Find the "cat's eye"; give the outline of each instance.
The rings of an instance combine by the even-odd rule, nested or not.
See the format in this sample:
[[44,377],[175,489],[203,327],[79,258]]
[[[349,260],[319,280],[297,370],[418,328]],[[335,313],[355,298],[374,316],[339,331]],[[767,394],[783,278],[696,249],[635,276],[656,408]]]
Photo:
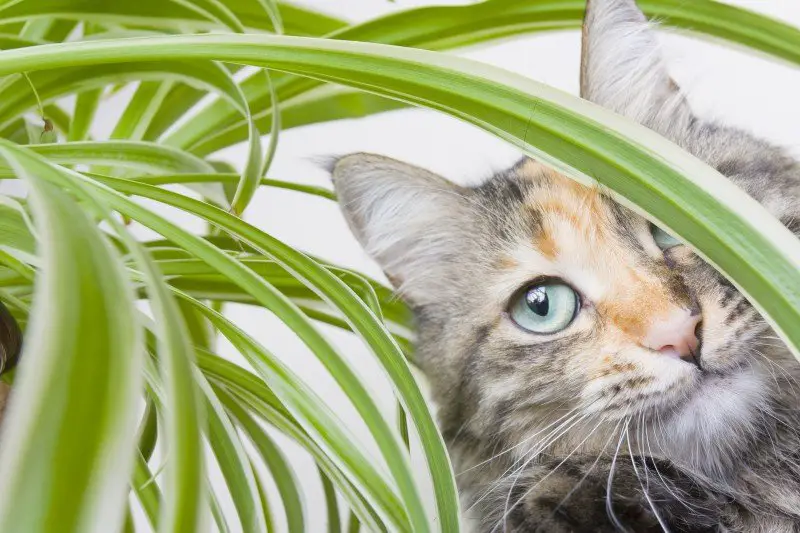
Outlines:
[[665,251],[671,248],[682,245],[682,242],[654,224],[650,224],[652,236],[656,244],[660,249]]
[[522,328],[533,333],[542,334],[553,334],[565,329],[574,319],[579,308],[579,298],[576,292],[567,285],[554,280],[531,285],[519,292],[510,303],[509,315],[516,324]]

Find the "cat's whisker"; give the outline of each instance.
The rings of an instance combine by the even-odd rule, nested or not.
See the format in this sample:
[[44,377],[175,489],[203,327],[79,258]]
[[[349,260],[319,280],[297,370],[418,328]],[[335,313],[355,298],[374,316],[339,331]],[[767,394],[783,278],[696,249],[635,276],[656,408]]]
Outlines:
[[[692,513],[696,512],[695,509],[685,502],[683,498],[674,492],[671,486],[661,473],[658,467],[658,463],[655,459],[647,432],[645,432],[645,437],[647,444],[648,454],[653,460],[653,465],[657,475],[658,475],[664,487],[675,499],[678,502]],[[663,434],[663,425],[661,425],[659,419],[659,424],[661,427]]]
[[[630,439],[628,435],[629,426],[626,423],[625,432],[627,445],[634,472],[640,485],[643,489],[645,498],[647,501],[662,529],[666,533],[670,533],[669,529],[658,511],[649,494],[649,490],[642,482],[630,444]],[[646,468],[644,461],[642,465]]]
[[[597,456],[593,463],[576,484],[561,500],[551,513],[553,517],[558,511],[578,489],[588,477],[594,469],[612,440],[616,434],[616,432],[623,420],[619,420],[614,428],[610,433],[608,438],[601,449],[597,454]],[[538,527],[537,529],[534,533],[538,533]]]
[[[519,474],[530,462],[538,457],[539,453],[583,420],[589,417],[584,414],[576,414],[568,420],[564,422],[550,432],[531,449],[524,454],[518,459],[502,474],[498,478],[487,490],[466,509],[467,512],[471,511],[474,507],[490,494],[502,483],[509,477],[513,475],[519,476]],[[515,469],[516,465],[523,461],[525,462],[519,467]]]
[[789,381],[791,386],[800,387],[800,381],[779,364],[770,358],[755,346],[750,348],[747,352],[748,354],[753,353],[761,357],[765,362],[769,363],[770,367],[776,369]]
[[564,416],[549,424],[540,430],[527,437],[517,444],[502,451],[485,460],[470,467],[456,474],[456,478],[469,472],[495,460],[500,457],[522,446],[534,438],[554,425],[559,423],[572,414],[576,413],[580,409],[576,407],[567,412]]
[[505,532],[507,525],[507,517],[520,503],[561,466],[571,458],[589,439],[604,421],[602,420],[595,425],[578,445],[557,465],[540,479],[532,486],[524,492],[520,498],[511,507],[507,506],[510,502],[510,497],[513,491],[514,483],[510,489],[506,501],[504,513],[500,520],[504,527]]
[[613,457],[607,481],[606,494],[606,511],[609,518],[620,531],[627,531],[614,512],[612,502],[612,493],[613,477],[619,452],[623,441],[627,433],[627,429],[630,419],[626,417],[624,427],[620,432],[618,443]]
[[[524,453],[517,459],[501,474],[497,478],[497,480],[490,484],[488,488],[484,491],[482,495],[473,501],[466,511],[469,512],[489,495],[510,476],[514,475],[522,469],[528,462],[528,455],[535,459],[536,455],[535,450],[543,443],[547,443],[552,435],[559,433],[562,429],[570,424],[574,421],[583,417],[580,413],[575,413],[566,420],[562,422],[541,439],[534,448]],[[548,428],[561,421],[565,418],[563,417],[555,422],[547,426]],[[534,436],[539,434],[547,428],[532,435]],[[524,462],[523,466],[517,467],[520,462]],[[577,411],[576,407],[573,411]]]
[[[639,434],[637,438],[637,446],[639,450],[639,456],[643,458],[648,456],[644,453],[643,446],[644,437],[647,428],[645,420],[645,414],[642,410],[639,415],[639,421],[637,429]],[[649,468],[644,468],[645,480],[647,491],[650,487]]]
[[[588,417],[587,415],[583,415],[568,427],[564,428],[560,433],[548,440],[544,439],[535,447],[526,454],[530,457],[515,472],[515,477],[510,487],[505,501],[504,512],[504,518],[509,513],[509,505],[511,496],[520,476],[531,462],[537,459],[542,451],[548,446],[565,434],[576,425]],[[502,519],[505,525],[505,518]]]

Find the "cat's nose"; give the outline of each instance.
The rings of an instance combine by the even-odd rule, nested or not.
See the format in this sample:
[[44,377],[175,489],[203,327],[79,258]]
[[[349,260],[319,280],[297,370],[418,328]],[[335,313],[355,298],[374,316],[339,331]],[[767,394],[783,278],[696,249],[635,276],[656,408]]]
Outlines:
[[671,313],[668,317],[655,320],[650,326],[642,342],[645,347],[692,363],[699,367],[699,348],[700,342],[697,335],[697,328],[701,321],[701,315],[687,309],[680,309]]

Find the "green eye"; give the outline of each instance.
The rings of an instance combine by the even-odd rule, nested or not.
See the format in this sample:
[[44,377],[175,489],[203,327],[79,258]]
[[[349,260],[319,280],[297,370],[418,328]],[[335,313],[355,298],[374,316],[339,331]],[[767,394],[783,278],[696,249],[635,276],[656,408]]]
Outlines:
[[651,233],[657,246],[662,250],[666,250],[684,244],[680,241],[671,235],[655,225],[651,224]]
[[575,291],[570,287],[562,283],[553,282],[533,285],[520,292],[511,303],[509,313],[513,321],[522,328],[533,333],[546,334],[556,333],[566,328],[576,316],[579,305],[579,298]]

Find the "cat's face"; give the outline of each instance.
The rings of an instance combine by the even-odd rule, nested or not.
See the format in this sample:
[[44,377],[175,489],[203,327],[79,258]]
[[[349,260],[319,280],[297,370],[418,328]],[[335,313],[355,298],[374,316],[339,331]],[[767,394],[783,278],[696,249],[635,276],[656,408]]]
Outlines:
[[359,237],[415,311],[420,336],[418,360],[430,378],[447,426],[460,438],[469,434],[511,446],[526,442],[552,419],[570,412],[583,422],[581,432],[599,423],[613,429],[621,419],[656,424],[670,435],[668,455],[693,463],[699,448],[720,446],[718,440],[727,434],[725,446],[749,431],[770,388],[757,351],[767,325],[745,299],[720,275],[680,242],[594,188],[585,187],[528,158],[475,188],[458,187],[418,168],[378,156],[359,154],[340,159],[334,174],[347,218]]
[[[565,404],[612,419],[661,411],[666,414],[712,387],[716,396],[749,394],[754,384],[747,351],[749,337],[763,330],[765,324],[738,294],[685,246],[645,220],[594,190],[576,183],[528,160],[498,179],[513,183],[500,186],[491,182],[472,191],[472,203],[488,211],[505,210],[504,220],[481,220],[481,208],[475,208],[473,228],[482,228],[486,235],[474,243],[493,242],[479,260],[481,273],[470,281],[471,291],[479,296],[467,312],[452,313],[452,320],[474,324],[483,334],[475,345],[478,391],[497,405]],[[461,298],[432,305],[455,310]],[[500,190],[514,191],[498,196]]]
[[[425,170],[380,156],[357,154],[338,159],[333,172],[342,210],[356,236],[414,310],[419,331],[418,360],[430,377],[448,439],[472,439],[512,447],[527,441],[543,424],[567,412],[577,416],[584,434],[596,423],[652,425],[663,436],[663,454],[708,472],[730,466],[738,445],[751,439],[770,393],[775,361],[788,354],[750,304],[725,279],[681,243],[595,189],[584,187],[529,159],[475,188],[460,187]],[[584,29],[581,80],[582,96],[653,129],[720,170],[781,219],[796,218],[797,164],[782,152],[737,130],[710,124],[696,118],[664,68],[652,33],[632,0],[592,0]]]

